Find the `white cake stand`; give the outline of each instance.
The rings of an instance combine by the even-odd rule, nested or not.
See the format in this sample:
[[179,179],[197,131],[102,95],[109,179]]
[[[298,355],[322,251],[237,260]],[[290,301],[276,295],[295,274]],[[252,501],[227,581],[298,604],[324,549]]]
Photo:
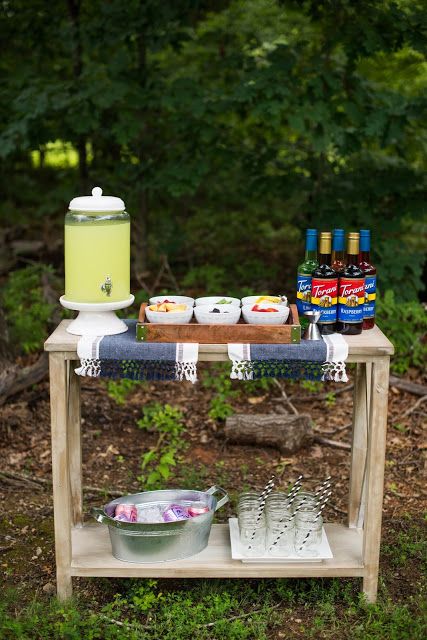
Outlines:
[[74,335],[86,335],[99,336],[120,334],[126,332],[128,328],[124,322],[116,316],[115,311],[128,307],[134,302],[134,296],[130,295],[128,299],[114,302],[96,303],[81,303],[67,300],[65,296],[61,296],[60,301],[61,305],[66,308],[72,310],[79,311],[78,316],[71,322],[66,331]]

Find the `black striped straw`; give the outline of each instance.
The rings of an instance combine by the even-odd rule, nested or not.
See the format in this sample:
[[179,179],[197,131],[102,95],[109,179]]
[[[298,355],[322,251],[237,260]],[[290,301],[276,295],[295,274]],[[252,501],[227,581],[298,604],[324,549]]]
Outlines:
[[[325,508],[330,496],[332,492],[330,492],[326,497],[322,505],[316,515],[313,521],[314,522],[320,518],[323,510]],[[307,533],[299,548],[299,551],[301,551],[304,545],[312,532],[311,528]]]
[[265,486],[262,492],[258,498],[259,502],[263,502],[272,490],[274,488],[275,482],[275,475],[273,474],[268,482]]
[[331,480],[331,476],[328,476],[322,483],[316,492],[315,495],[316,496],[320,493],[321,493],[324,487],[326,487],[326,485],[331,485],[330,480]]
[[275,475],[273,474],[268,482],[265,486],[263,491],[258,498],[259,502],[257,517],[252,535],[250,541],[248,549],[250,550],[252,547],[252,542],[255,537],[257,528],[261,519],[265,506],[266,500],[268,496],[274,488],[275,482]]
[[288,501],[295,496],[293,495],[297,493],[300,491],[303,477],[303,475],[300,475],[296,480],[289,492],[287,497],[287,501]]
[[[279,534],[276,539],[269,548],[270,549],[277,544],[284,533],[289,526],[289,524],[296,516],[299,510],[303,507],[305,502],[308,498],[303,498],[286,525],[285,525],[283,529]],[[327,487],[321,494],[317,503],[320,507],[322,500],[325,500],[325,504],[320,508],[318,513],[320,514],[325,505],[329,498],[332,492],[331,491],[328,493],[327,494],[328,489]],[[294,501],[297,496],[295,496],[289,505]],[[283,517],[282,519],[279,523],[283,521]]]

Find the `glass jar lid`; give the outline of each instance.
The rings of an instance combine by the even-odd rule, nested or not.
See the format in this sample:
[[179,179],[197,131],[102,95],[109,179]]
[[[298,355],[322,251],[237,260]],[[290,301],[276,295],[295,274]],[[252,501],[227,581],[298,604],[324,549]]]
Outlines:
[[125,211],[125,205],[122,199],[114,196],[103,196],[101,187],[93,187],[91,196],[83,196],[72,199],[69,205],[69,209],[73,211],[97,212],[118,211]]

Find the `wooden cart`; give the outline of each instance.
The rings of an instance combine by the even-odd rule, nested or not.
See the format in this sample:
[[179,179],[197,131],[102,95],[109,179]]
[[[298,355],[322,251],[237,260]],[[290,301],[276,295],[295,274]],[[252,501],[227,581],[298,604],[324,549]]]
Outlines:
[[[57,585],[58,597],[64,600],[72,595],[72,576],[205,578],[246,577],[339,577],[350,576],[363,578],[363,590],[370,602],[376,601],[381,529],[390,357],[394,352],[393,346],[377,326],[359,335],[346,337],[349,345],[348,362],[357,363],[354,391],[351,465],[347,525],[325,524],[334,558],[321,563],[263,564],[244,564],[231,558],[228,524],[213,525],[208,547],[192,558],[156,564],[132,564],[117,560],[112,555],[107,527],[96,524],[83,524],[82,501],[82,474],[80,378],[75,374],[77,337],[66,332],[67,321],[62,321],[45,343],[45,349],[49,352],[50,372],[52,458]],[[199,361],[228,361],[227,346],[222,344],[200,344]]]

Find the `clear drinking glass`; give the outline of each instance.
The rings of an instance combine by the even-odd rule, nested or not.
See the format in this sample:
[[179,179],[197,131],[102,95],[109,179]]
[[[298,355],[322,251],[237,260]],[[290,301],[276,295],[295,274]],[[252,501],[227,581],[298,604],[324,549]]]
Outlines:
[[265,554],[265,544],[266,530],[264,514],[258,519],[257,512],[246,512],[248,513],[239,514],[238,519],[239,527],[240,543],[244,546],[246,555],[254,555],[256,556]]
[[317,504],[317,500],[314,492],[304,491],[300,491],[297,495],[295,499],[292,503],[291,507],[294,512],[301,507],[302,503],[304,507],[313,507]]
[[316,510],[317,509],[302,509],[295,515],[295,551],[299,556],[313,557],[317,556],[322,537],[323,520]]
[[294,519],[291,511],[282,507],[274,508],[272,506],[267,514],[267,524],[266,549],[270,555],[287,556],[293,553],[294,547]]

